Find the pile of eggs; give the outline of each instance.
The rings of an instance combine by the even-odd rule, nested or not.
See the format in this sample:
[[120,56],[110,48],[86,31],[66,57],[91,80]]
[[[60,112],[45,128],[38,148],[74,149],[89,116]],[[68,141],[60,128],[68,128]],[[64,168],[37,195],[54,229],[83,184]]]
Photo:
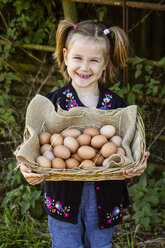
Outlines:
[[113,154],[120,154],[125,155],[125,150],[121,147],[122,139],[120,136],[114,134],[117,132],[115,127],[111,125],[105,125],[99,129],[92,127],[86,128],[82,130],[82,132],[75,128],[66,129],[59,134],[51,134],[48,132],[44,132],[39,135],[40,151],[40,156],[37,157],[36,161],[39,166],[46,168],[65,169],[71,169],[75,167],[86,168],[90,168],[94,166],[106,166],[110,160],[108,158]]

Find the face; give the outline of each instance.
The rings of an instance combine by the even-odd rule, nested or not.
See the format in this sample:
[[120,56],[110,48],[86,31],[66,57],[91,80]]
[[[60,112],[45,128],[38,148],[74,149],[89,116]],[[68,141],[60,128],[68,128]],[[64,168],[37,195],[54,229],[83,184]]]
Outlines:
[[94,84],[98,84],[98,81],[102,74],[103,70],[105,70],[106,66],[103,49],[101,45],[97,42],[89,39],[88,40],[84,39],[76,39],[76,41],[73,41],[71,45],[67,48],[69,49],[64,48],[63,51],[65,64],[67,65],[67,69],[68,73],[72,80],[72,84],[77,86],[80,87],[88,87]]

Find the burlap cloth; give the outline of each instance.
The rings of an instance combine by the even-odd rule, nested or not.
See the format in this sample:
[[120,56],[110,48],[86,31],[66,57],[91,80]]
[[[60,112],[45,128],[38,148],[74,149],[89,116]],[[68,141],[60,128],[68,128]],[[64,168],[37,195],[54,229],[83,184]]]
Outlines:
[[[18,162],[18,166],[23,163],[30,167],[34,172],[41,173],[50,173],[51,175],[48,180],[53,180],[57,181],[66,180],[76,181],[115,180],[120,180],[125,178],[122,175],[123,170],[127,169],[136,168],[143,160],[146,146],[145,141],[145,131],[142,119],[139,113],[137,113],[137,106],[135,105],[129,106],[125,108],[120,108],[113,110],[105,110],[81,107],[72,108],[68,112],[58,107],[58,111],[56,112],[53,103],[45,97],[38,94],[30,102],[27,109],[23,143],[19,146],[15,152],[16,158]],[[87,127],[95,127],[99,128],[107,124],[110,124],[116,126],[116,134],[122,137],[122,146],[126,152],[126,156],[114,154],[110,156],[108,166],[104,167],[100,166],[87,169],[76,168],[72,169],[51,169],[39,167],[35,161],[39,153],[40,148],[38,135],[43,132],[47,131],[51,133],[59,133],[68,128],[75,127],[81,130]]]

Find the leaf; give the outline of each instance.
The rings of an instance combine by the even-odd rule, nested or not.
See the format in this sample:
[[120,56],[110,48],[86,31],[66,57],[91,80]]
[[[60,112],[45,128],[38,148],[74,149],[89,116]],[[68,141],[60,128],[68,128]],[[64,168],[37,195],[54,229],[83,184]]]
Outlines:
[[134,60],[133,65],[135,65],[141,63],[146,60],[145,58],[141,58],[137,56],[135,58],[135,62]]
[[157,65],[164,65],[165,67],[165,57],[162,57],[157,63]]
[[139,185],[143,188],[141,189],[146,189],[147,183],[147,175],[146,174],[142,174],[140,177]]
[[141,221],[142,225],[146,228],[149,227],[150,221],[151,220],[150,217],[145,217],[141,219]]
[[127,99],[129,105],[134,105],[135,103],[135,94],[133,93],[129,93]]
[[132,87],[132,91],[138,94],[142,93],[141,89],[143,88],[143,84],[136,84]]
[[25,213],[30,207],[30,203],[26,201],[23,201],[21,205],[21,213],[24,214],[25,214]]

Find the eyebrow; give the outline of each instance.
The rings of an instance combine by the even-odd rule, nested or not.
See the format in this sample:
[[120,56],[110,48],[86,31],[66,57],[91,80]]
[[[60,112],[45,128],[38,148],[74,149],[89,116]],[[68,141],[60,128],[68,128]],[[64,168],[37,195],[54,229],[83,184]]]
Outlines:
[[[94,59],[101,60],[101,58],[99,57],[90,57],[90,59]],[[83,57],[81,56],[83,55],[77,54],[73,54],[73,56]]]

